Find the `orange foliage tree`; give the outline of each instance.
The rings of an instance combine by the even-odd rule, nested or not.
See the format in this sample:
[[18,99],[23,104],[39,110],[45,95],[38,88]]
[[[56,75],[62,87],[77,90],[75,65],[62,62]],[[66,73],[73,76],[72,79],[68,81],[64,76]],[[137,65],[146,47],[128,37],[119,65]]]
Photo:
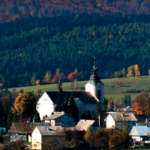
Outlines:
[[134,113],[138,115],[142,115],[140,114],[146,115],[150,115],[150,98],[148,92],[142,92],[141,94],[140,92],[140,96],[139,94],[133,102],[133,105],[132,105],[134,109]]
[[58,80],[59,79],[57,75],[54,75],[51,81],[52,83],[56,83]]
[[70,82],[74,81],[75,77],[74,78],[74,73],[72,71],[69,75],[68,73],[68,80],[72,81]]
[[117,105],[117,101],[115,99],[114,103],[115,107]]
[[138,64],[135,64],[134,67],[135,76],[140,76],[140,73]]

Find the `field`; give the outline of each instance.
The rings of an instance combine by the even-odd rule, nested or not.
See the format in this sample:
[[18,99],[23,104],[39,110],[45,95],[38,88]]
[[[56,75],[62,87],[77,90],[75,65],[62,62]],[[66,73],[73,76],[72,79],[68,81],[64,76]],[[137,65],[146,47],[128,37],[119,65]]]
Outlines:
[[[125,78],[127,77],[121,78],[116,78],[106,79],[102,79],[103,84],[104,82],[105,92],[105,96],[107,99],[112,98],[118,101],[118,103],[121,102],[121,101],[125,94],[130,94],[132,99],[133,101],[139,93],[121,93],[121,91],[125,91],[127,89],[131,90],[131,89],[135,88],[136,90],[141,89],[146,89],[150,88],[150,76],[142,76],[140,77],[135,77]],[[16,90],[18,93],[21,89],[22,90],[25,92],[29,91],[33,91],[36,93],[40,88],[43,92],[46,91],[56,91],[57,89],[57,84],[46,84],[48,85],[43,85],[33,86],[23,87],[15,88]],[[74,90],[75,89],[71,89],[71,82],[63,83],[63,90],[66,91],[84,91],[85,83],[86,85],[87,81],[82,81],[78,82],[78,89]],[[120,81],[123,83],[120,85],[116,84]],[[12,91],[13,88],[8,89],[11,91]]]

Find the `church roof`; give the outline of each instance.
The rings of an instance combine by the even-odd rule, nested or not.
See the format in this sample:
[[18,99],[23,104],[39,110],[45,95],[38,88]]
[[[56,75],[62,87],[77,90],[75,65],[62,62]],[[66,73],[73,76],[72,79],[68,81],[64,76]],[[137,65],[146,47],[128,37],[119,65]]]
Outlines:
[[80,92],[79,90],[79,92],[69,91],[71,92],[67,91],[63,91],[60,95],[59,93],[54,91],[50,92],[47,91],[46,93],[47,93],[54,103],[56,103],[58,96],[59,95],[61,99],[61,101],[64,101],[65,96],[68,95],[69,98],[72,94],[74,98],[78,98],[85,104],[96,104],[98,102],[96,98],[93,96],[92,95],[90,92],[83,92],[85,91]]

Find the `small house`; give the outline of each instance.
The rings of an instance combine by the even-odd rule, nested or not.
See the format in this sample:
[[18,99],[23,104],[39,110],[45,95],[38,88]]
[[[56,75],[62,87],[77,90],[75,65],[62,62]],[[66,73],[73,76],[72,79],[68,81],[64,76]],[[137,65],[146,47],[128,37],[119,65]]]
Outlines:
[[32,134],[32,149],[37,149],[35,150],[40,149],[40,150],[43,149],[49,149],[54,148],[54,147],[59,149],[60,148],[64,147],[65,143],[65,134],[62,128],[63,127],[57,126],[47,126],[49,127],[43,126],[36,126],[33,131]]
[[44,118],[45,123],[49,123],[51,126],[55,126],[70,127],[74,127],[75,125],[75,119],[71,117],[63,112],[54,112],[51,116]]

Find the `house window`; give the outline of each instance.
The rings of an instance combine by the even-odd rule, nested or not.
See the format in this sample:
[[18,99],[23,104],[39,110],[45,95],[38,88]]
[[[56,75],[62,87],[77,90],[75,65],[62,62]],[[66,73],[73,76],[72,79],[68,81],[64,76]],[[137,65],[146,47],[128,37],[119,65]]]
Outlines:
[[101,100],[101,90],[98,90],[98,99]]
[[58,141],[58,137],[54,137],[54,141]]

